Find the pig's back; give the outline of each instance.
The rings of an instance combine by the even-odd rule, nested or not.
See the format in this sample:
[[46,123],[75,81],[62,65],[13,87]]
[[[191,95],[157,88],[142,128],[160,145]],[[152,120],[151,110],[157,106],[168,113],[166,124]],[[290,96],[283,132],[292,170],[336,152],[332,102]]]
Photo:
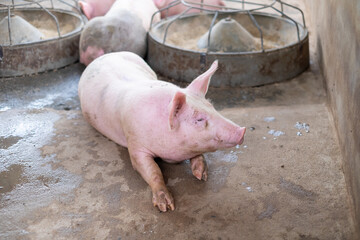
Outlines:
[[99,131],[109,138],[126,147],[126,142],[121,124],[121,115],[122,101],[126,96],[135,86],[147,81],[157,80],[156,74],[153,71],[144,61],[144,60],[135,54],[130,52],[117,52],[103,55],[91,63],[84,71],[80,79],[78,92],[82,111],[84,116],[89,123]]
[[[152,0],[123,0],[119,1],[115,1],[111,8],[106,15],[107,16],[117,16],[121,11],[125,10],[130,12],[136,15],[142,22],[143,26],[146,31],[148,31],[150,26],[152,16],[158,9]],[[160,21],[160,14],[158,14],[154,16],[153,23]]]

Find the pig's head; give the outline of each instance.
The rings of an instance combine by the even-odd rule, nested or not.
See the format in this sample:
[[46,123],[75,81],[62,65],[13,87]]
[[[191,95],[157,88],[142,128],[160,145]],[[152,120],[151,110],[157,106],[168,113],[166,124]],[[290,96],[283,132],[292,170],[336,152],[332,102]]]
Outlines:
[[104,43],[104,39],[110,39],[106,26],[104,23],[104,17],[97,17],[88,22],[82,32],[80,38],[79,44],[80,62],[87,66],[94,60],[99,57],[106,53],[105,48],[108,44]]
[[237,125],[236,124],[220,115],[209,101],[205,99],[211,77],[215,72],[219,63],[215,61],[210,68],[210,69],[198,77],[186,88],[177,91],[169,105],[169,126],[170,130],[175,132],[178,137],[186,140],[181,142],[182,146],[190,151],[193,151],[199,153],[214,151],[218,149],[232,147],[243,142],[245,131],[246,129]]
[[103,49],[100,48],[96,46],[88,46],[85,51],[80,53],[80,62],[85,65],[87,66],[88,65],[94,60],[99,57],[105,54]]

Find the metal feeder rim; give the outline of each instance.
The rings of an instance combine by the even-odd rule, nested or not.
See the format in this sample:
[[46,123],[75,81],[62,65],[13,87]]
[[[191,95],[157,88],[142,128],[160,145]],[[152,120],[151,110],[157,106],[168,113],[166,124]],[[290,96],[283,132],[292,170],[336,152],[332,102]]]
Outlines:
[[[251,12],[264,9],[273,7],[277,2],[282,3],[281,1],[277,0],[272,0],[272,2],[267,4],[266,3],[262,3],[250,2],[242,0],[241,1],[231,0],[225,0],[225,1],[242,3],[243,4],[253,5],[258,6],[251,9],[239,9],[230,7],[222,6],[218,6],[210,4],[199,3],[186,0],[180,0],[183,5],[187,7],[191,7],[195,9],[202,10],[209,12],[215,12],[217,11],[221,13],[243,12],[247,12],[249,11]],[[220,9],[205,9],[200,6],[211,7],[215,7]],[[170,4],[169,6],[162,9],[159,10],[161,11],[166,11],[169,7],[170,9]],[[179,0],[176,0],[172,2],[174,2],[179,1]],[[222,9],[226,9],[227,10],[222,10]]]
[[[274,0],[270,3],[268,4],[264,4],[252,2],[248,2],[243,0],[241,2],[243,5],[246,4],[258,6],[260,7],[255,7],[252,9],[235,9],[230,7],[218,6],[214,5],[195,2],[190,1],[186,0],[173,0],[173,1],[169,3],[166,7],[160,9],[153,14],[151,20],[151,24],[153,21],[153,17],[157,14],[166,11],[171,8],[177,5],[181,4],[189,8],[201,10],[212,13],[218,12],[223,13],[247,12],[251,12],[264,9],[273,7],[273,5],[277,2],[281,3],[279,4],[284,4],[282,1],[278,0]],[[200,6],[212,7],[219,8],[219,9],[212,10],[214,9],[204,9]],[[234,0],[225,0],[231,2],[237,2]],[[166,19],[170,18],[167,15],[165,19]],[[287,4],[285,4],[291,7],[293,7],[291,5]],[[227,10],[222,10],[222,9],[226,9]]]
[[189,53],[197,53],[201,55],[205,55],[214,56],[218,55],[223,56],[240,56],[238,55],[244,56],[248,55],[249,56],[253,56],[259,54],[270,53],[274,53],[282,50],[286,47],[287,49],[292,48],[297,46],[295,45],[301,44],[307,41],[308,40],[308,36],[307,36],[299,42],[297,42],[293,44],[287,45],[282,48],[280,48],[265,50],[265,52],[261,51],[245,52],[225,52],[227,53],[221,52],[202,52],[190,50],[186,50],[179,48],[167,45],[165,45],[166,47],[180,51],[183,51]]
[[[51,38],[46,39],[34,42],[23,43],[19,44],[14,44],[2,45],[0,46],[7,47],[13,47],[31,45],[35,43],[44,43],[49,42],[54,40],[66,38],[79,32],[84,28],[84,24],[85,24],[82,18],[74,13],[74,12],[66,10],[60,9],[49,9],[49,11],[51,11],[61,13],[65,13],[77,18],[80,20],[80,24],[81,26],[80,28],[76,28],[72,31],[63,35],[58,36]],[[16,11],[42,11],[38,9],[40,8],[17,8]],[[0,14],[2,12],[8,12],[6,11],[0,10]]]
[[[167,47],[174,49],[192,53],[196,53],[208,55],[222,55],[226,56],[233,55],[251,55],[265,53],[274,52],[279,51],[285,48],[289,48],[299,44],[300,43],[302,43],[308,39],[308,30],[304,26],[299,23],[298,23],[303,29],[304,33],[300,38],[300,40],[293,43],[282,46],[278,48],[274,48],[257,51],[245,52],[215,52],[211,51],[207,52],[203,52],[192,50],[177,47],[177,46],[166,44],[168,43],[163,43],[161,42],[157,39],[158,37],[155,38],[153,33],[149,30],[149,36],[155,41]],[[268,17],[273,17],[286,21],[291,24],[292,24],[296,25],[290,20],[284,17],[279,16],[274,14],[266,13],[261,13],[254,12],[253,15],[260,15]],[[197,14],[190,14],[181,18],[180,19],[199,15]],[[159,22],[154,24],[153,28],[162,23],[163,22]],[[241,13],[239,14],[243,14],[245,13]]]
[[[217,12],[225,13],[246,12],[249,14],[250,12],[254,12],[254,13],[259,10],[270,8],[276,11],[282,15],[283,16],[288,16],[284,13],[283,9],[283,5],[293,8],[299,11],[302,16],[303,23],[304,29],[306,26],[305,21],[305,17],[303,11],[299,8],[290,4],[286,3],[281,0],[272,0],[274,1],[268,4],[264,4],[252,2],[248,2],[243,0],[241,0],[242,5],[242,9],[234,9],[230,7],[226,7],[222,6],[221,8],[214,10],[208,9],[204,9],[201,7],[195,7],[198,5],[202,7],[203,3],[190,2],[183,0],[174,0],[168,4],[169,5],[153,13],[151,20],[149,29],[151,30],[153,23],[153,19],[156,14],[160,14],[164,11],[169,11],[167,10],[177,5],[182,4],[188,8],[197,9],[212,13]],[[257,6],[261,6],[261,7],[250,9],[244,9],[245,4],[253,5]],[[278,3],[276,2],[280,3],[281,9],[281,11],[280,11],[274,7],[275,3]],[[234,0],[224,0],[227,1],[232,2],[236,2],[240,3],[240,1]],[[210,5],[206,4],[208,6],[217,7],[219,6]],[[165,19],[171,18],[171,16],[166,16]],[[226,8],[228,10],[221,10],[222,8]],[[191,4],[195,5],[196,6],[191,6]]]

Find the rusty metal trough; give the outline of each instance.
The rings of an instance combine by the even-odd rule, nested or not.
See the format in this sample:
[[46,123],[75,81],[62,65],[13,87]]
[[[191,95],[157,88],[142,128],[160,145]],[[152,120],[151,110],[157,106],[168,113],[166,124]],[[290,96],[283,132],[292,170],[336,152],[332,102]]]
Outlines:
[[[38,7],[30,7],[30,3],[26,3],[15,5],[8,4],[8,5],[0,4],[0,21],[5,24],[0,25],[4,28],[0,30],[3,34],[0,38],[0,77],[6,77],[26,75],[42,72],[49,70],[60,68],[75,62],[79,59],[79,54],[78,45],[81,31],[84,25],[84,20],[80,12],[64,9],[60,9],[52,4],[56,1],[51,1],[52,7],[44,7],[46,1],[39,0],[31,2]],[[26,41],[15,31],[20,18],[20,24],[27,23],[25,30],[29,29],[30,23],[35,31],[39,32],[40,38]],[[69,9],[74,8],[69,4],[67,4]],[[35,34],[29,33],[28,37]],[[66,3],[64,0],[60,2]]]
[[[297,22],[285,15],[277,15],[264,12],[240,11],[204,11],[200,13],[184,14],[168,18],[152,25],[148,35],[148,64],[157,72],[168,77],[179,81],[190,82],[210,66],[214,60],[219,59],[219,69],[212,78],[211,85],[216,87],[225,86],[257,86],[282,81],[293,78],[308,68],[309,64],[309,45],[308,32],[304,25]],[[247,52],[233,52],[211,51],[207,48],[201,49],[197,47],[198,40],[217,23],[226,18],[234,19],[246,29],[257,41],[257,49]]]

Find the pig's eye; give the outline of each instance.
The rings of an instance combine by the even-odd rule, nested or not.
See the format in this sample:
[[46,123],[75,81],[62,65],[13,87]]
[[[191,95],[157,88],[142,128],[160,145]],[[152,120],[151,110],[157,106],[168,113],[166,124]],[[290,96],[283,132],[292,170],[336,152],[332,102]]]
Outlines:
[[206,118],[200,118],[196,119],[196,120],[195,124],[199,126],[204,127],[206,128],[208,125],[208,120],[207,122]]

